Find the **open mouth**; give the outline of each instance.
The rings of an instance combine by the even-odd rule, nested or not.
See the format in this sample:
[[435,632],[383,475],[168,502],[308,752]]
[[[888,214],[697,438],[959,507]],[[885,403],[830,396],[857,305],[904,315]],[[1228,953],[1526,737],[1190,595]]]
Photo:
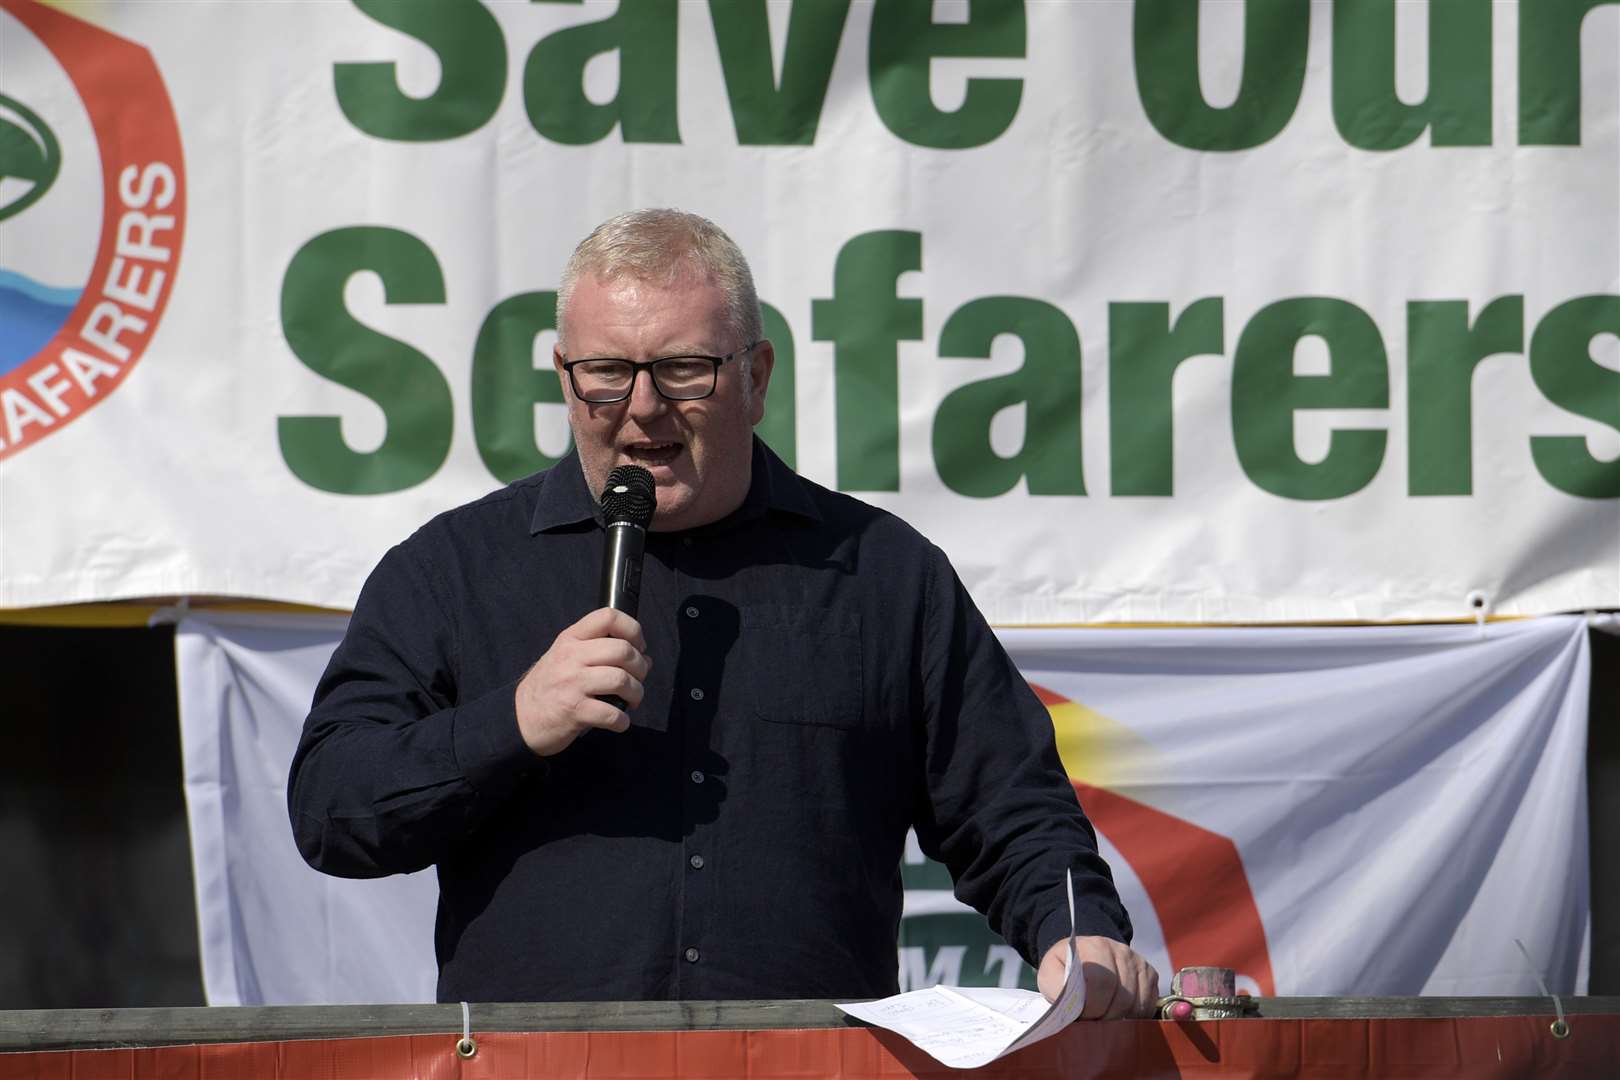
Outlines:
[[630,462],[647,467],[672,464],[684,449],[680,443],[642,443],[624,447],[622,451],[624,455]]

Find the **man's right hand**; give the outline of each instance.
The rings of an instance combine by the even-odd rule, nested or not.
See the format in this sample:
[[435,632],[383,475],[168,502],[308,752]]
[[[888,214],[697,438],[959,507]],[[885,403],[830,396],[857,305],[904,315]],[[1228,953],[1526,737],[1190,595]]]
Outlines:
[[[622,733],[629,725],[628,710],[639,704],[643,695],[643,682],[651,665],[641,628],[635,618],[611,608],[601,608],[587,615],[562,632],[519,682],[514,700],[521,737],[535,754],[548,757],[568,747],[582,732],[595,727]],[[611,694],[625,701],[624,710],[598,699]]]

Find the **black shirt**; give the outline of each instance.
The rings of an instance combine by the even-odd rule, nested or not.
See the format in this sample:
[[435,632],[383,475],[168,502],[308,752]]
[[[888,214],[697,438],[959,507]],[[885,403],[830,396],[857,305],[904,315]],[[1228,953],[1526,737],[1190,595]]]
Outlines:
[[552,758],[536,758],[518,736],[515,685],[562,630],[596,607],[604,533],[576,457],[437,518],[387,553],[364,587],[347,632],[321,680],[292,767],[288,802],[297,845],[313,867],[342,876],[371,877],[437,865],[441,889],[436,930],[440,1000],[857,998],[896,992],[902,842],[913,824],[924,851],[949,866],[959,895],[1033,963],[1067,931],[1064,869],[1074,868],[1079,932],[1129,941],[1130,925],[1056,754],[1049,716],[1014,668],[938,549],[893,515],[799,478],[756,439],[751,489],[738,511],[702,529],[647,535],[639,614],[653,666],[628,732],[589,731]]

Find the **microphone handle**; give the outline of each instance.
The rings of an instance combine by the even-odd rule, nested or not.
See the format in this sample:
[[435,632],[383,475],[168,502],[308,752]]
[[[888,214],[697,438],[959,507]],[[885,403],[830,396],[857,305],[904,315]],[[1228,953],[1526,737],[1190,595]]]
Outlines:
[[616,522],[608,525],[599,596],[600,606],[613,608],[635,617],[638,610],[640,581],[646,532],[640,527],[630,523]]
[[[610,607],[633,616],[637,616],[645,538],[645,531],[637,525],[625,522],[615,522],[608,525],[599,593],[601,607]],[[622,710],[626,708],[626,703],[615,695],[604,695],[600,699]]]

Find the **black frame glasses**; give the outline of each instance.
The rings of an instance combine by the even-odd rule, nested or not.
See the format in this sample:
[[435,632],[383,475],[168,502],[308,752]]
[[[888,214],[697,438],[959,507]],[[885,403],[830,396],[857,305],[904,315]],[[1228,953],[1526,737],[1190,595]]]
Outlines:
[[[621,358],[589,358],[563,361],[562,368],[567,373],[576,398],[589,404],[610,404],[626,400],[633,394],[636,379],[643,370],[647,370],[657,393],[666,400],[677,401],[703,400],[715,393],[719,367],[732,359],[746,355],[763,343],[763,338],[723,356],[679,355],[656,358],[650,361],[639,362]],[[630,375],[621,393],[598,387],[588,392],[582,390],[577,370],[583,365],[603,365],[601,369],[621,372],[628,367]],[[696,383],[679,387],[673,392],[665,386],[664,378],[676,382],[674,374],[681,365],[689,365],[706,362],[709,366],[706,382],[699,373]]]

